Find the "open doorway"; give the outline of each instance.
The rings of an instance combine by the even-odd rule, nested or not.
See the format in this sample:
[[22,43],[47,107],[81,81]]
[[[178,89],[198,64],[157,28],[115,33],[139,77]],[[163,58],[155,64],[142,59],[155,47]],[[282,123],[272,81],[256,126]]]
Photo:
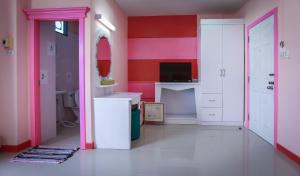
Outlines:
[[79,147],[80,143],[80,120],[79,111],[80,113],[79,86],[79,36],[78,32],[79,26],[78,21],[40,21],[40,83],[41,130],[41,140],[43,145],[59,147]]
[[86,146],[90,146],[86,142],[86,135],[85,112],[85,82],[84,73],[85,69],[84,64],[84,51],[85,17],[89,10],[89,7],[78,7],[74,8],[61,8],[39,9],[30,9],[24,10],[28,18],[29,22],[29,54],[30,96],[30,114],[31,120],[30,124],[31,132],[31,145],[34,146],[42,144],[41,121],[41,117],[40,94],[41,96],[40,87],[40,52],[41,54],[40,45],[40,25],[39,25],[41,21],[50,21],[77,20],[79,23],[79,41],[78,43],[79,47],[78,51],[79,55],[79,80],[80,118],[80,149],[86,149]]

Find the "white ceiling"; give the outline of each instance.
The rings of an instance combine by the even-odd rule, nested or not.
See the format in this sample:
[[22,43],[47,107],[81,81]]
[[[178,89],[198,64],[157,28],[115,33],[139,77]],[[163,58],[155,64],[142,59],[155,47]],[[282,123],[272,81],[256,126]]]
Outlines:
[[211,13],[217,13],[232,12],[237,10],[243,6],[248,0],[115,0],[125,12],[129,16],[146,16],[169,15],[181,15]]

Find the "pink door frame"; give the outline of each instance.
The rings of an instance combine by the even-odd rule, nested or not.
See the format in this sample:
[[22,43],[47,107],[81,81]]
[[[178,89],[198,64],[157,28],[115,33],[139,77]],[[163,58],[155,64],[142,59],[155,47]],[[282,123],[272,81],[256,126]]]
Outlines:
[[250,116],[249,114],[250,112],[250,85],[249,81],[250,71],[250,53],[249,48],[250,50],[249,42],[249,38],[250,30],[263,21],[268,18],[272,16],[274,16],[274,75],[275,73],[274,80],[274,147],[276,148],[278,133],[278,8],[275,8],[263,16],[259,18],[249,25],[248,24],[247,31],[247,45],[246,43],[247,49],[247,53],[246,70],[247,68],[246,75],[246,89],[247,87],[246,94],[246,112],[245,125],[249,130],[250,126],[249,120]]
[[85,70],[84,65],[84,44],[85,22],[85,17],[89,10],[89,7],[78,7],[74,8],[59,8],[37,9],[27,9],[23,11],[27,15],[29,22],[29,58],[30,96],[30,106],[31,128],[31,146],[41,145],[41,128],[40,105],[40,89],[39,85],[40,73],[40,38],[39,25],[40,21],[70,20],[79,20],[79,78],[80,104],[80,145],[81,149],[86,149],[86,132],[85,109],[85,82],[84,74]]

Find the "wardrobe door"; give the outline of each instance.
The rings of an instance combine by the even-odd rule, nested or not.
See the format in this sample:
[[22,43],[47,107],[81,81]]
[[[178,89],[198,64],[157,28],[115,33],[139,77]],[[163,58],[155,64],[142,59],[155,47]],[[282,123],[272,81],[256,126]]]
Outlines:
[[223,121],[232,122],[243,122],[244,112],[244,25],[223,25],[223,57],[223,67],[225,71],[223,78]]
[[201,37],[200,35],[201,42],[200,47],[201,45],[201,51],[200,75],[201,93],[222,93],[222,80],[221,76],[222,60],[222,25],[201,25]]

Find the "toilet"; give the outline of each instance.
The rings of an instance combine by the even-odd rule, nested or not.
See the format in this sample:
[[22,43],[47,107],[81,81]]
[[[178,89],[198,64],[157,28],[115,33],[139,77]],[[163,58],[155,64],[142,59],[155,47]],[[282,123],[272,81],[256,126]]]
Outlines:
[[75,104],[76,106],[72,108],[72,110],[77,119],[75,122],[79,124],[80,122],[80,111],[79,106],[80,108],[79,94],[79,90],[76,90],[75,93],[74,97],[75,99]]
[[79,123],[80,121],[79,122],[80,117],[79,104],[80,104],[79,97],[79,92],[77,89],[74,93],[74,91],[70,92],[67,92],[64,96],[64,107],[67,108],[71,108],[73,113],[76,118],[76,119],[75,123]]

